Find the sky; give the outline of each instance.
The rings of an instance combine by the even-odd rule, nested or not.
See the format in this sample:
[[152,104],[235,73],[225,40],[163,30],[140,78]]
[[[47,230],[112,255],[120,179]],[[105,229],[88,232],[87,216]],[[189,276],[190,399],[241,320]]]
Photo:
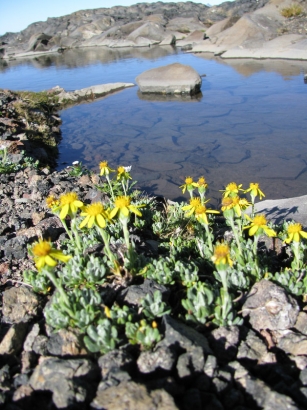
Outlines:
[[[134,4],[140,3],[144,0],[76,0],[0,0],[0,36],[8,32],[18,32],[24,29],[30,24],[39,21],[44,21],[49,17],[59,17],[77,11],[84,9],[89,9],[105,7],[108,8],[117,5],[128,6]],[[215,5],[219,4],[227,0],[193,0],[197,3]],[[151,3],[159,0],[146,0],[144,1]],[[173,0],[167,0],[170,2]]]

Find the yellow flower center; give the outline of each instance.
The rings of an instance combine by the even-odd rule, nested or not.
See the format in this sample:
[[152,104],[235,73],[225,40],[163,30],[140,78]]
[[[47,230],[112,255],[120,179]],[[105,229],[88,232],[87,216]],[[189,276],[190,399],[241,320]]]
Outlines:
[[130,205],[130,198],[126,196],[120,196],[115,199],[115,207],[120,209],[122,208],[129,207]]
[[40,241],[33,246],[32,251],[34,255],[35,256],[39,257],[46,256],[51,252],[52,248],[50,243],[46,241]]
[[224,244],[220,244],[215,247],[214,253],[214,257],[217,264],[222,260],[226,258],[228,258],[229,254],[229,249],[228,245]]
[[230,183],[226,186],[226,190],[229,191],[235,192],[238,191],[238,187],[236,183],[232,182]]
[[73,192],[72,192],[65,194],[61,195],[60,199],[61,205],[65,205],[70,204],[74,202],[78,199],[77,194]]
[[91,216],[96,216],[103,213],[104,209],[103,205],[101,203],[97,202],[87,206],[85,210],[85,214],[86,213]]
[[200,198],[197,197],[195,198],[190,199],[190,205],[195,208],[196,207],[197,207],[201,204],[200,202]]
[[288,226],[287,230],[289,234],[293,234],[298,233],[301,231],[302,231],[302,225],[298,223],[294,223],[296,224],[292,224]]
[[188,177],[185,179],[185,183],[188,185],[193,183],[193,178],[192,177]]
[[258,215],[254,217],[253,222],[252,224],[257,226],[261,226],[266,225],[267,221],[264,215]]
[[207,209],[204,205],[200,205],[196,208],[195,213],[197,215],[205,214],[207,210]]
[[200,177],[198,181],[198,184],[201,186],[207,185],[206,181],[204,177]]
[[222,199],[222,205],[223,207],[227,207],[231,205],[232,205],[233,201],[233,199],[234,198],[226,197]]
[[235,206],[239,204],[240,206],[240,198],[237,196],[230,198],[232,199],[232,203],[234,207]]
[[259,183],[250,183],[250,188],[252,189],[256,189],[257,191],[259,187]]
[[99,165],[100,169],[103,169],[108,167],[108,161],[101,161]]
[[118,174],[126,173],[125,172],[125,168],[123,166],[119,166],[117,172],[118,170]]
[[57,202],[54,196],[52,195],[50,195],[50,196],[46,198],[46,203],[48,208],[52,208],[56,203]]

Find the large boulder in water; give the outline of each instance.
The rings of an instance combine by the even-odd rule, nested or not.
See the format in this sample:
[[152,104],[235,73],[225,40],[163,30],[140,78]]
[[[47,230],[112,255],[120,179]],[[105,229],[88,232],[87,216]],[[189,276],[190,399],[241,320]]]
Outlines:
[[200,90],[202,80],[200,76],[192,67],[178,63],[174,63],[169,65],[152,69],[144,72],[137,77],[136,81],[142,93],[176,94],[197,94]]

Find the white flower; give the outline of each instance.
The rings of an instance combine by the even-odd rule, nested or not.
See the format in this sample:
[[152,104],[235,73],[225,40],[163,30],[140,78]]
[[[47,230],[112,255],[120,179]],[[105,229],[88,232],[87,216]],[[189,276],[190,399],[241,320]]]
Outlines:
[[132,166],[131,166],[122,167],[126,170],[124,171],[129,173],[131,170]]
[[71,165],[75,165],[74,166],[79,164],[79,161],[75,161],[71,163],[73,164]]

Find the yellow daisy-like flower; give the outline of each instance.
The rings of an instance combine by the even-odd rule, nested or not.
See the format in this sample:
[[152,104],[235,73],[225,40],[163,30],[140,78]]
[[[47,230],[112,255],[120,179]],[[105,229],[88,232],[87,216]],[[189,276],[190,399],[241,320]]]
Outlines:
[[259,183],[250,183],[250,187],[246,190],[244,191],[245,193],[249,192],[251,196],[255,198],[255,197],[259,195],[260,200],[262,200],[262,197],[265,197],[264,193],[260,190],[259,185]]
[[241,201],[240,197],[236,195],[236,196],[231,197],[229,196],[223,198],[222,201],[222,205],[221,209],[223,212],[231,210],[234,210],[238,217],[239,216],[240,217],[242,213],[241,211],[241,207],[240,202]]
[[85,216],[85,218],[81,223],[79,227],[81,229],[86,226],[90,228],[94,225],[96,225],[100,227],[100,228],[104,228],[106,225],[106,219],[108,219],[108,216],[106,211],[104,208],[102,203],[97,202],[92,204],[85,207],[84,211],[79,215],[84,216]]
[[186,217],[190,217],[193,213],[195,213],[196,208],[201,205],[201,201],[199,197],[195,197],[197,198],[191,198],[190,201],[190,205],[183,206],[181,209],[185,211],[188,210],[190,211],[185,214]]
[[241,190],[242,184],[238,185],[234,182],[230,182],[226,187],[225,190],[220,191],[223,192],[223,197],[229,197],[238,196],[236,195],[240,192],[238,191],[244,191],[242,188]]
[[[125,167],[121,166],[119,166],[117,170],[117,180],[125,180],[132,179],[131,175],[130,174]],[[130,166],[129,168],[131,168]]]
[[110,174],[110,172],[114,172],[116,170],[111,169],[108,165],[108,161],[103,161],[99,163],[100,171],[100,176],[105,176]]
[[35,264],[37,269],[40,270],[46,265],[54,268],[57,264],[57,260],[62,262],[67,263],[72,256],[63,254],[62,251],[53,248],[51,242],[43,240],[39,240],[39,242],[36,242],[32,247],[32,251],[34,258]]
[[287,229],[288,236],[284,242],[290,244],[288,243],[295,242],[300,242],[301,238],[307,238],[307,233],[302,230],[302,225],[299,223],[293,223],[289,225]]
[[121,218],[127,219],[129,216],[131,212],[132,212],[138,216],[142,216],[141,212],[137,208],[144,206],[142,205],[131,205],[131,201],[130,197],[126,196],[120,196],[115,199],[115,208],[111,211],[109,215],[111,219],[118,215],[120,219]]
[[185,178],[185,184],[184,184],[178,188],[182,189],[182,193],[185,193],[186,190],[190,191],[194,189],[194,187],[197,187],[197,183],[193,182],[193,178],[189,176]]
[[271,237],[275,237],[276,236],[276,232],[272,229],[267,226],[267,221],[265,216],[261,214],[260,215],[256,215],[253,219],[251,218],[247,215],[244,216],[251,221],[250,225],[243,228],[244,229],[249,229],[249,235],[252,236],[256,235],[256,236],[260,235],[264,232],[267,236]]
[[58,200],[52,195],[51,195],[46,198],[46,204],[49,209],[53,209],[57,207],[59,204],[59,200]]
[[198,180],[196,184],[199,192],[204,193],[208,187],[208,183],[207,183],[205,178],[202,175]]
[[77,194],[73,192],[69,192],[60,196],[60,203],[59,207],[61,210],[60,215],[60,219],[65,219],[67,215],[71,216],[76,214],[78,209],[78,208],[82,208],[84,206],[83,204],[78,198]]
[[195,217],[200,223],[208,225],[209,223],[208,219],[207,214],[219,214],[219,211],[208,209],[207,209],[205,205],[200,205],[196,208],[195,213]]
[[214,262],[217,267],[219,266],[222,268],[227,268],[229,265],[230,267],[234,264],[230,257],[230,250],[228,245],[226,244],[217,244],[214,249],[214,253],[211,259]]

